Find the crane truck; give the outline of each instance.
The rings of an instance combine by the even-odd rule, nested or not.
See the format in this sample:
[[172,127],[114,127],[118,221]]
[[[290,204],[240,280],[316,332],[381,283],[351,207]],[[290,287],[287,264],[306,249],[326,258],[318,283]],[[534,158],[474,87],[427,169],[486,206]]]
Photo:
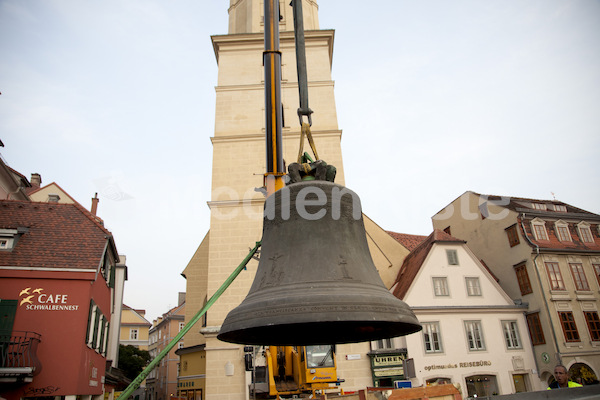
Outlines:
[[254,370],[254,383],[251,390],[257,397],[266,398],[280,398],[284,396],[314,397],[318,393],[331,392],[344,393],[339,385],[342,381],[337,376],[337,367],[335,357],[335,345],[308,345],[306,346],[266,346],[257,348],[254,359],[257,361],[253,364],[249,357],[246,363],[248,370]]

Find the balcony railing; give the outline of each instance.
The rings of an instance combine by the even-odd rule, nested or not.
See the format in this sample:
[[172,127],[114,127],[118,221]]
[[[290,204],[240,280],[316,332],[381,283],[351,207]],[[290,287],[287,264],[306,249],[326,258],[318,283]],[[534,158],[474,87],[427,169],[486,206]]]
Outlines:
[[12,377],[16,380],[27,380],[37,374],[41,371],[41,364],[37,356],[37,347],[41,340],[41,335],[33,332],[17,331],[13,331],[9,334],[4,334],[0,333],[0,377],[5,378],[4,381],[8,378]]

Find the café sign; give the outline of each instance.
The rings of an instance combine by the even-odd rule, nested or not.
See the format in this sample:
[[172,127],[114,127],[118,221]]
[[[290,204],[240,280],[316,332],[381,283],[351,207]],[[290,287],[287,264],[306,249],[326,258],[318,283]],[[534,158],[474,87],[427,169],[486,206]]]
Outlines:
[[79,305],[70,303],[67,294],[59,293],[45,293],[44,288],[36,288],[28,287],[22,289],[19,294],[19,306],[24,308],[25,310],[36,311],[76,311],[79,309]]

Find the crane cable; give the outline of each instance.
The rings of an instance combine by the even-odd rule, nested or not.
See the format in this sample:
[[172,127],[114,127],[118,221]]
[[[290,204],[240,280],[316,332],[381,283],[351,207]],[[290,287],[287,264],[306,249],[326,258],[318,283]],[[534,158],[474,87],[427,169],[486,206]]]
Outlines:
[[304,141],[305,137],[307,138],[316,160],[319,160],[319,157],[317,151],[311,132],[310,128],[310,124],[306,122],[302,122],[300,141],[298,157],[298,163],[303,165],[305,160],[304,151]]
[[[294,27],[298,81],[299,95],[299,103],[298,114],[301,127],[300,145],[297,162],[302,165],[306,172],[310,171],[310,166],[306,162],[308,161],[304,151],[304,138],[307,138],[316,160],[319,160],[319,158],[310,128],[312,124],[311,114],[314,112],[309,108],[308,93],[307,71],[304,29],[304,24],[302,6],[302,0],[292,0],[291,4],[293,8]],[[307,118],[308,122],[304,121],[303,117]]]

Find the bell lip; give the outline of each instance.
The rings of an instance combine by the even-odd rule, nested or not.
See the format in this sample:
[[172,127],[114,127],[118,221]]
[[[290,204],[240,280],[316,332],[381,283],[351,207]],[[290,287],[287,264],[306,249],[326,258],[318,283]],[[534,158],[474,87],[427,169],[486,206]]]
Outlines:
[[331,285],[332,282],[311,282],[309,293],[304,286],[286,285],[267,288],[248,294],[241,304],[228,313],[221,327],[222,331],[253,329],[265,326],[316,324],[379,324],[383,323],[398,324],[404,323],[419,324],[418,319],[407,304],[394,296],[381,285],[359,282],[349,282],[337,287]]
[[369,321],[338,321],[340,322],[306,323],[297,323],[273,325],[239,329],[219,333],[216,338],[224,342],[249,345],[263,345],[296,346],[359,343],[404,336],[421,331],[422,327],[420,323],[405,322]]

